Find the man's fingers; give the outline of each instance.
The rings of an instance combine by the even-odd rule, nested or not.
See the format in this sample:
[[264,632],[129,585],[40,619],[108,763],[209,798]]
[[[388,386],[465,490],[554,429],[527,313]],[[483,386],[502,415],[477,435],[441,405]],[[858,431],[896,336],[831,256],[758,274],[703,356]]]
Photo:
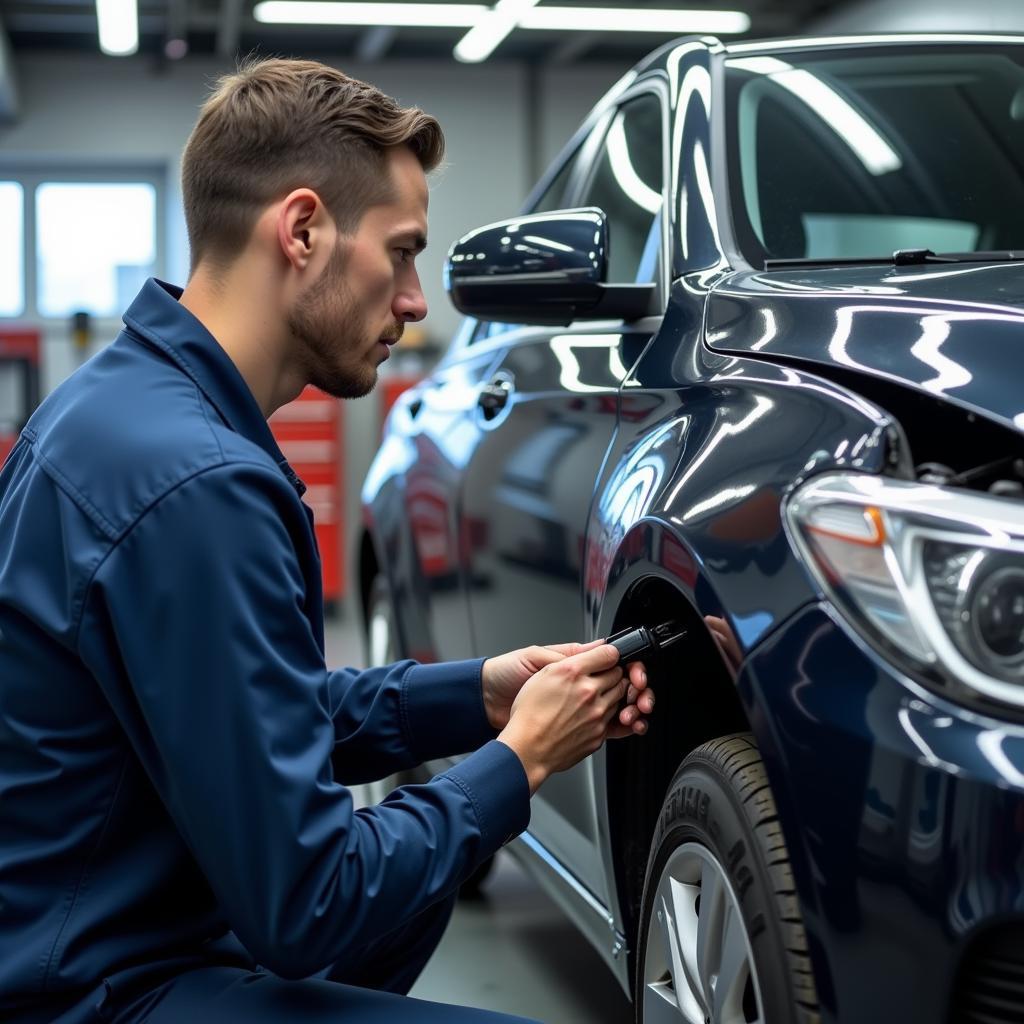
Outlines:
[[618,664],[619,658],[619,651],[612,645],[601,642],[590,646],[571,657],[573,667],[581,674],[595,675]]
[[648,682],[645,668],[642,662],[637,661],[629,664],[627,670],[631,683],[637,690],[641,690],[646,687]]
[[628,725],[621,723],[621,721],[615,721],[609,725],[606,734],[607,739],[622,739],[633,735],[640,736],[644,735],[648,730],[648,724],[645,719],[641,718]]
[[604,644],[604,639],[598,639],[587,643],[577,643],[577,642],[561,644],[545,645],[546,649],[557,653],[564,656],[574,656],[584,652],[595,648]]
[[620,700],[625,692],[626,680],[621,670],[617,666],[604,672],[590,674],[598,683],[600,692],[603,697],[613,693],[616,701]]

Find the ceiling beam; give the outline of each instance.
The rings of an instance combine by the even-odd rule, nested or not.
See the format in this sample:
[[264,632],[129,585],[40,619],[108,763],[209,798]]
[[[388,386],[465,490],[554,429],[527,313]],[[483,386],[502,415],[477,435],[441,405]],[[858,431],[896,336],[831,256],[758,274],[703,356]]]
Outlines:
[[20,109],[20,99],[13,64],[13,53],[5,28],[0,20],[0,119],[7,121],[13,121],[18,117]]
[[217,31],[216,46],[216,51],[219,56],[233,60],[237,55],[240,39],[243,4],[243,0],[222,0],[221,16]]
[[393,26],[375,26],[362,33],[356,45],[355,56],[361,61],[370,62],[380,60],[391,47],[398,34],[397,28]]

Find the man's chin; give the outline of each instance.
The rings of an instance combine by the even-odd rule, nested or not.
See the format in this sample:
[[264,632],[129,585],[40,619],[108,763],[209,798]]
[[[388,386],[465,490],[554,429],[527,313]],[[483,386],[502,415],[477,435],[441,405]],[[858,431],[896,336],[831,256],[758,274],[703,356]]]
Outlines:
[[336,399],[353,399],[363,397],[371,392],[376,385],[378,376],[375,369],[366,374],[359,376],[333,377],[329,379],[313,380],[310,383]]

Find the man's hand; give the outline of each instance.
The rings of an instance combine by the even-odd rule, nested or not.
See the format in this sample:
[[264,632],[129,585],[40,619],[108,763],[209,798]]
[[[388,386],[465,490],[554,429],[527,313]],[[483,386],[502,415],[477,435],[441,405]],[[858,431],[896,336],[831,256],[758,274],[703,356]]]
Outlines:
[[509,722],[497,737],[517,754],[524,767],[531,794],[553,773],[568,769],[599,748],[606,738],[618,704],[626,694],[628,682],[618,663],[618,652],[612,645],[600,644],[548,664],[526,681],[512,705]]
[[[524,648],[484,661],[482,675],[483,699],[490,725],[500,731],[508,724],[512,706],[524,684],[541,669],[583,652],[595,649],[603,644],[603,639],[586,644],[572,643]],[[626,702],[616,721],[609,725],[608,738],[622,738],[633,734],[642,735],[647,731],[646,717],[653,712],[654,694],[648,687],[647,675],[643,663],[634,661],[628,665],[629,686]]]

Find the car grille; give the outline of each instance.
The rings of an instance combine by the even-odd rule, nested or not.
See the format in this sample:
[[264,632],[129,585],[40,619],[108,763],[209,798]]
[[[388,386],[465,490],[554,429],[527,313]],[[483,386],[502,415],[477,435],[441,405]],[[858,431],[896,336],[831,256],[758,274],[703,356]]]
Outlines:
[[995,928],[985,932],[970,945],[962,962],[955,990],[949,1024],[1020,1024],[1024,1019],[1024,924],[1016,923]]

